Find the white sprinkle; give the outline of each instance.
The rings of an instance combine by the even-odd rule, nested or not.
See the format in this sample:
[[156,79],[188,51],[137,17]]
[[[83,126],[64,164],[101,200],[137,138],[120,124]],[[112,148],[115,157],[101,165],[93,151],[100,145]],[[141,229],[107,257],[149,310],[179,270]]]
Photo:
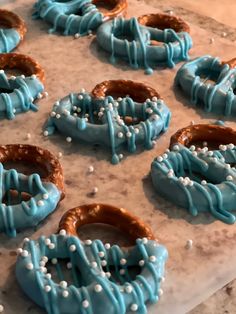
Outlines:
[[131,132],[127,132],[126,135],[127,138],[129,138],[133,135],[132,134]]
[[80,36],[79,32],[78,34],[77,32],[74,36],[75,39],[78,39]]
[[48,97],[49,93],[48,95],[48,92],[44,92],[44,96],[47,97]]
[[32,263],[28,263],[27,265],[26,263],[26,267],[28,270],[32,270],[34,267]]
[[115,107],[119,107],[119,103],[116,101],[115,100],[114,105]]
[[59,232],[60,235],[62,236],[66,236],[66,234],[67,234],[65,229],[61,229]]
[[92,262],[91,263],[92,268],[96,268],[97,266],[97,262],[94,261]]
[[61,118],[61,115],[60,114],[56,114],[56,118],[59,119]]
[[122,98],[120,97],[118,97],[117,101],[120,102],[122,101]]
[[125,287],[125,291],[130,294],[133,290],[133,287],[130,285],[129,285]]
[[144,260],[140,260],[139,262],[139,266],[143,267],[145,263],[145,261]]
[[158,295],[161,296],[163,295],[163,290],[161,289],[158,290]]
[[69,250],[72,252],[76,251],[76,245],[70,245]]
[[91,164],[88,168],[88,172],[91,173],[95,172],[94,171],[94,168]]
[[120,271],[120,275],[125,275],[125,269],[120,269],[119,273]]
[[82,100],[84,98],[83,95],[79,95],[78,98],[80,100]]
[[50,244],[51,244],[51,240],[48,238],[46,239],[44,240],[46,241],[44,241],[47,246]]
[[101,251],[98,253],[99,257],[103,258],[105,255],[106,254],[102,251]]
[[85,93],[86,90],[83,88],[81,88],[80,93]]
[[209,151],[207,155],[211,157],[212,157],[214,153],[212,152],[214,151]]
[[67,110],[65,109],[64,108],[63,113],[66,117],[67,116],[71,113]]
[[22,73],[21,78],[23,78],[24,80],[25,76],[24,73],[23,75]]
[[61,281],[59,284],[61,288],[66,289],[67,287],[67,282],[65,281]]
[[44,261],[40,261],[39,265],[43,267],[44,267],[46,263]]
[[151,116],[152,120],[158,120],[159,118],[160,117],[156,114],[154,114]]
[[174,151],[179,151],[179,146],[178,145],[174,145],[173,148]]
[[84,300],[82,303],[82,305],[84,308],[88,308],[89,307],[89,303],[88,300]]
[[48,257],[47,256],[43,256],[42,258],[42,262],[43,260],[46,264],[48,261]]
[[44,136],[47,137],[49,133],[48,132],[46,129],[43,133]]
[[47,279],[51,279],[51,277],[52,277],[50,273],[46,273],[48,274],[45,274],[45,276]]
[[152,101],[155,102],[159,101],[158,100],[158,99],[155,95],[153,98],[152,96]]
[[31,134],[29,133],[26,134],[26,139],[30,140],[29,139],[31,138]]
[[66,298],[69,296],[69,292],[66,290],[65,289],[62,293],[62,295],[65,299]]
[[106,272],[105,274],[107,278],[110,278],[111,277],[111,273],[110,272]]
[[161,276],[163,277],[160,277],[160,282],[163,283],[165,282],[165,277]]
[[160,162],[164,161],[163,160],[163,159],[160,155],[158,158],[157,156],[157,161]]
[[46,274],[47,272],[47,268],[42,266],[39,268],[41,272]]
[[73,263],[69,262],[67,264],[67,269],[72,269],[72,264]]
[[197,152],[195,151],[193,151],[192,154],[194,157],[197,157]]
[[213,44],[215,41],[215,39],[214,38],[210,38],[209,42],[211,43],[209,44]]
[[54,243],[50,243],[48,247],[50,248],[48,249],[52,249],[51,250],[55,248],[55,244]]
[[201,185],[207,185],[207,181],[206,180],[202,180],[201,183]]
[[132,304],[130,308],[132,312],[133,311],[134,312],[138,310],[138,305],[136,304]]
[[62,158],[63,155],[62,152],[58,152],[58,158]]
[[127,260],[123,258],[120,260],[120,264],[122,265],[125,265],[127,262]]
[[43,95],[40,93],[38,93],[37,98],[38,99],[42,99]]
[[208,144],[205,140],[202,144],[204,145],[202,146],[206,148]]
[[55,265],[55,264],[59,263],[58,262],[57,258],[53,258],[51,261],[51,263]]
[[81,112],[81,108],[79,107],[76,109],[78,110],[74,109],[79,113]]
[[21,254],[22,257],[27,257],[29,254],[30,253],[26,250],[23,250]]
[[117,133],[118,138],[123,138],[123,133],[122,132],[118,132],[118,135]]
[[18,248],[16,251],[18,255],[21,255],[23,251],[23,249],[22,248]]
[[44,288],[45,292],[47,292],[47,293],[51,291],[51,287],[48,285],[47,284]]
[[66,140],[69,144],[70,143],[72,142],[72,138],[71,137],[67,137]]
[[119,159],[123,159],[124,155],[123,157],[123,154],[119,154]]
[[[228,171],[231,167],[230,164],[225,164],[225,167]],[[223,160],[222,160],[223,162],[225,161]]]
[[184,180],[184,178],[183,177],[180,177],[179,176],[178,181],[182,183]]
[[110,249],[111,246],[108,242],[107,244],[106,242],[105,247],[107,250]]
[[26,237],[27,238],[24,238],[23,242],[25,243],[30,241],[30,239]]
[[156,262],[156,257],[154,256],[150,256],[149,258],[150,262]]
[[99,293],[100,292],[103,290],[101,285],[97,284],[96,284],[94,288],[95,292]]
[[233,145],[235,144],[230,143],[229,145],[228,143],[228,148],[232,150],[232,148],[233,150],[235,146]]
[[190,122],[190,125],[194,125],[195,123],[194,119],[193,121],[192,119]]
[[32,74],[31,77],[32,79],[36,79],[36,75],[34,74]]
[[107,261],[106,260],[102,260],[101,263],[102,266],[106,266],[107,265]]
[[226,37],[228,34],[226,32],[222,32],[222,37]]
[[233,181],[233,177],[230,175],[229,174],[226,178],[227,181]]
[[191,150],[189,151],[195,151],[196,147],[193,145],[191,145],[189,149]]
[[167,177],[170,178],[174,176],[174,171],[171,169],[170,169],[167,174]]
[[151,108],[147,108],[146,111],[148,114],[152,114],[153,112],[153,110]]
[[225,145],[220,145],[219,148],[221,151],[226,151],[227,150],[227,146]]
[[135,134],[139,134],[139,129],[138,128],[134,128],[134,132]]
[[44,204],[45,203],[41,200],[40,199],[37,203],[38,206],[43,206]]
[[91,245],[92,243],[92,241],[90,239],[86,239],[88,240],[85,240],[85,244],[87,245]]
[[92,194],[97,194],[98,192],[98,187],[93,187],[92,192]]
[[193,241],[190,239],[186,241],[186,246],[185,244],[186,249],[191,249],[193,245]]

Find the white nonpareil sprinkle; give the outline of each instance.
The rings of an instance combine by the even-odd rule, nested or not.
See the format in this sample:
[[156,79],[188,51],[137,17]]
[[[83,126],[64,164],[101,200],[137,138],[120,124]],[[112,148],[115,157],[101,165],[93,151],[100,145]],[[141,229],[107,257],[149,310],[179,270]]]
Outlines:
[[74,36],[75,39],[78,39],[80,36],[79,32],[78,34],[77,32]]
[[48,285],[47,284],[44,288],[45,292],[50,292],[51,291],[51,287]]
[[67,282],[65,281],[61,281],[59,284],[61,288],[66,289],[67,287]]
[[58,152],[58,158],[61,158],[63,156],[62,152]]
[[43,133],[44,136],[47,137],[49,133],[48,132],[46,129]]
[[133,312],[138,310],[138,305],[136,304],[132,304],[130,309],[132,310],[130,311],[134,311]]
[[32,270],[34,268],[32,263],[28,263],[27,265],[26,263],[26,267],[28,270]]
[[123,258],[120,260],[120,264],[122,265],[125,265],[127,262],[127,260]]
[[66,298],[69,296],[69,292],[66,290],[65,289],[62,293],[62,295],[65,299]]
[[140,260],[139,262],[139,266],[142,266],[140,267],[144,266],[145,262],[144,260]]
[[46,192],[44,195],[43,193],[43,199],[46,200],[50,197],[49,196]]
[[51,261],[51,263],[55,265],[55,263],[56,265],[58,261],[57,258],[53,258]]
[[44,204],[45,203],[41,200],[40,199],[37,203],[38,206],[43,206]]
[[150,256],[149,259],[151,262],[156,262],[156,257],[154,256]]
[[102,286],[98,284],[97,285],[96,284],[94,288],[95,292],[97,292],[98,293],[102,291]]
[[94,171],[94,168],[91,164],[88,168],[88,172],[91,173],[95,172]]
[[92,243],[92,241],[90,239],[86,239],[88,240],[85,240],[85,244],[87,245],[91,245]]
[[131,293],[133,291],[133,287],[130,285],[129,285],[125,287],[125,290],[127,293]]
[[123,159],[124,155],[123,157],[123,154],[119,154],[119,159]]
[[214,38],[210,38],[209,42],[211,43],[209,44],[213,44],[215,41],[215,39]]
[[186,246],[185,244],[186,249],[191,249],[193,245],[193,241],[190,239],[189,238],[186,242]]
[[233,181],[233,177],[230,175],[229,174],[226,178],[227,181]]
[[97,194],[98,192],[98,187],[93,187],[92,192],[92,194]]
[[29,133],[26,134],[26,139],[30,139],[31,138],[31,134]]
[[107,250],[110,249],[111,246],[108,242],[107,244],[106,242],[105,247]]
[[69,144],[70,143],[72,142],[72,138],[71,137],[67,137],[66,140]]
[[84,300],[82,303],[82,305],[84,308],[88,308],[89,307],[89,303],[88,300]]
[[161,289],[158,290],[158,295],[161,296],[163,295],[163,290]]
[[71,246],[70,244],[69,250],[72,252],[76,251],[76,246],[72,244]]
[[52,249],[51,250],[55,248],[55,244],[54,243],[50,243],[48,247],[50,248],[48,249]]
[[60,235],[65,236],[66,236],[66,230],[62,229],[61,229],[59,233]]

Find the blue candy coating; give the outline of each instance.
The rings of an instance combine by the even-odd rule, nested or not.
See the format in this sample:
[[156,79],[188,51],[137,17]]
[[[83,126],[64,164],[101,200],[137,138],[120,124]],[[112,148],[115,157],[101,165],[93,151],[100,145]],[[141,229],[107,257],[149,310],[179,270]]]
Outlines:
[[236,159],[236,150],[234,146],[233,150],[230,144],[225,151],[217,151],[209,152],[203,148],[200,152],[192,151],[183,146],[179,145],[177,150],[169,152],[164,158],[157,158],[152,162],[151,169],[151,175],[154,187],[163,197],[182,207],[187,208],[190,213],[195,216],[202,211],[208,211],[216,218],[226,223],[231,224],[235,222],[236,216],[229,211],[235,210],[236,192],[236,172],[235,168],[231,168],[227,163],[235,163]]
[[[231,69],[228,64],[222,64],[219,59],[207,55],[195,59],[184,64],[178,71],[175,79],[177,84],[178,84],[186,95],[190,98],[191,104],[200,106],[206,111],[228,116],[236,114],[236,98],[233,90],[235,86],[236,69]],[[212,80],[216,83],[207,83],[208,79]]]
[[20,40],[21,40],[20,35],[16,30],[12,28],[8,29],[1,29],[0,27],[0,53],[6,53],[11,51],[19,44]]
[[[104,313],[115,314],[124,314],[130,311],[132,305],[135,304],[136,308],[136,313],[143,314],[147,313],[146,304],[148,302],[153,303],[158,301],[160,292],[160,286],[164,273],[164,265],[168,255],[166,248],[150,240],[137,239],[134,247],[127,249],[122,249],[117,245],[106,248],[100,240],[94,240],[87,246],[76,237],[60,235],[51,235],[45,243],[46,237],[40,237],[38,241],[33,241],[25,242],[21,256],[19,256],[16,265],[16,276],[19,283],[26,294],[36,303],[43,308],[50,314],[100,314]],[[39,263],[45,259],[49,261],[51,260],[54,264],[56,275],[51,277],[47,277],[46,269]],[[71,281],[63,285],[58,284],[59,281],[65,281],[65,272],[61,266],[61,262],[66,259],[71,263],[71,267],[66,272],[70,274]],[[140,272],[133,280],[130,276],[129,267],[138,266],[141,260],[142,262]],[[110,273],[112,267],[114,271],[109,278],[104,272]],[[51,248],[46,244],[48,240],[55,246]],[[125,259],[126,263],[121,265],[121,259]],[[106,261],[106,266],[102,266],[103,261]],[[123,274],[120,273],[120,269],[124,270]]]
[[44,87],[41,82],[39,81],[35,75],[30,77],[23,77],[19,76],[10,78],[8,79],[4,71],[2,69],[0,72],[0,88],[6,90],[6,92],[0,92],[0,118],[14,119],[16,114],[23,112],[26,112],[30,110],[37,111],[38,108],[33,102],[40,94],[44,89]]
[[[58,102],[54,107],[44,129],[51,135],[57,130],[62,133],[76,140],[100,144],[110,147],[112,152],[112,163],[115,164],[119,162],[117,151],[122,145],[126,144],[129,152],[136,152],[136,144],[143,143],[146,149],[151,149],[154,145],[153,140],[168,128],[171,115],[169,110],[161,98],[155,102],[150,100],[144,103],[138,103],[134,101],[129,97],[125,97],[119,102],[115,101],[110,95],[103,100],[92,98],[90,94],[86,93],[80,93],[78,94],[70,94]],[[135,118],[141,120],[138,124],[126,125],[122,119],[127,116],[131,117],[135,122]]]
[[[15,169],[5,170],[0,162],[0,232],[4,232],[11,237],[16,237],[16,230],[22,229],[35,226],[53,211],[54,211],[60,198],[60,192],[56,186],[49,182],[42,182],[38,174],[33,174],[28,176],[18,173]],[[6,195],[9,203],[11,201],[10,190],[16,190],[19,194],[19,204],[9,205],[3,204],[3,199]],[[22,201],[21,195],[22,191],[31,194],[31,198],[27,201]]]
[[[101,25],[98,30],[96,39],[101,47],[105,50],[111,53],[111,58],[110,56],[111,63],[115,63],[116,57],[124,59],[128,61],[130,66],[136,69],[140,67],[144,67],[147,74],[152,74],[153,70],[152,67],[159,65],[166,65],[171,68],[174,67],[177,62],[188,59],[188,51],[192,46],[192,40],[189,34],[185,32],[176,33],[173,29],[168,29],[162,30],[155,28],[144,26],[139,24],[137,18],[132,18],[128,20],[121,18],[119,18]],[[149,42],[153,40],[164,42],[162,46],[152,46]]]
[[57,1],[53,0],[38,0],[34,7],[35,11],[33,18],[41,18],[53,25],[53,27],[48,31],[51,33],[58,31],[63,32],[64,35],[72,35],[76,34],[83,35],[87,35],[91,30],[95,30],[103,21],[103,15],[98,10],[95,5],[93,5],[91,0],[74,0],[62,2]]

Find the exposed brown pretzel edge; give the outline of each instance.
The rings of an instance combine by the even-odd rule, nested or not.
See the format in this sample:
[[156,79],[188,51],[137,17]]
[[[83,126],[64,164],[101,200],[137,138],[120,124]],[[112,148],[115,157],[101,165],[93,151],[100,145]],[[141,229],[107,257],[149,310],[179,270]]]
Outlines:
[[19,34],[22,41],[24,37],[27,30],[26,25],[23,19],[22,19],[16,14],[10,11],[4,9],[0,9],[0,17],[1,25],[3,25],[10,28],[14,28]]
[[177,32],[190,32],[190,28],[188,24],[182,19],[179,17],[167,14],[159,13],[155,13],[157,14],[151,14],[143,15],[138,18],[138,22],[143,25],[157,28],[162,29],[170,28],[175,30]]
[[11,69],[18,69],[22,71],[28,76],[35,74],[43,84],[45,80],[44,71],[38,62],[36,61],[32,58],[26,55],[14,53],[3,53],[5,54],[0,54],[0,69],[10,68]]
[[128,5],[127,0],[108,0],[104,1],[98,0],[94,0],[91,2],[95,5],[101,3],[101,2],[106,3],[113,5],[115,4],[114,8],[103,13],[103,21],[107,21],[116,17],[121,16],[125,16],[127,8]]
[[229,61],[224,61],[222,62],[223,66],[224,64],[228,64],[230,67],[231,68],[235,68],[236,66],[236,58],[232,58],[234,59],[230,59]]
[[155,236],[149,227],[142,221],[137,217],[129,213],[126,209],[114,207],[114,206],[103,204],[91,204],[87,205],[83,205],[69,210],[63,215],[59,224],[59,230],[65,229],[68,234],[78,236],[78,228],[83,225],[87,224],[98,223],[102,223],[114,226],[129,235],[131,239],[135,242],[136,238],[143,238],[145,237],[149,239],[155,240]]
[[61,199],[65,198],[65,193],[63,175],[63,171],[61,166],[57,158],[49,151],[43,148],[37,146],[22,144],[10,144],[8,145],[4,145],[0,146],[0,162],[2,163],[12,161],[12,162],[21,161],[26,161],[32,164],[36,164],[41,168],[45,170],[48,175],[40,179],[46,182],[50,182],[56,185],[61,192]]
[[139,102],[145,102],[147,98],[151,99],[154,97],[161,98],[157,91],[151,87],[146,85],[146,84],[129,80],[108,80],[100,83],[95,86],[91,93],[93,97],[97,98],[101,98],[109,95],[111,96],[114,94],[118,95],[117,94],[121,97],[126,97],[124,96],[128,95],[136,101]]
[[204,124],[198,124],[196,125],[191,125],[186,127],[179,130],[173,135],[171,137],[170,143],[170,147],[171,147],[175,144],[181,144],[185,146],[187,146],[191,145],[191,142],[198,141],[212,141],[216,142],[220,144],[225,144],[232,143],[236,145],[236,131],[229,127],[222,126],[218,125]]

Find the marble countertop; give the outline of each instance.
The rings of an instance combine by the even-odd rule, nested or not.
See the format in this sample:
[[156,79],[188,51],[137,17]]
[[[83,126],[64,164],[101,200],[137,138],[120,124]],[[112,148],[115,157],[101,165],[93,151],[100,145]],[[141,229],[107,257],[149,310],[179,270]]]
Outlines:
[[[40,101],[40,109],[38,113],[31,112],[20,115],[13,121],[3,120],[1,124],[0,140],[2,144],[19,142],[37,144],[49,149],[56,154],[62,153],[61,161],[64,168],[67,196],[54,213],[34,230],[27,230],[19,234],[16,239],[9,239],[0,234],[0,265],[1,269],[0,286],[0,303],[4,304],[6,314],[25,313],[29,311],[35,314],[43,313],[40,309],[27,299],[16,284],[14,275],[15,251],[25,236],[35,238],[43,234],[49,234],[56,231],[59,219],[66,210],[80,204],[95,202],[104,202],[127,208],[150,224],[160,242],[166,245],[171,256],[167,264],[167,273],[163,296],[159,304],[149,309],[150,314],[158,313],[163,314],[182,314],[191,310],[198,304],[236,277],[236,257],[234,253],[236,246],[236,226],[227,226],[204,214],[194,219],[184,211],[158,197],[153,189],[149,176],[150,164],[154,157],[165,150],[168,146],[170,136],[178,129],[187,125],[193,119],[196,123],[213,121],[222,117],[207,114],[188,106],[183,97],[173,89],[173,80],[178,66],[173,70],[154,71],[153,76],[146,76],[143,70],[133,71],[122,63],[114,67],[107,62],[107,57],[96,45],[94,37],[75,40],[71,37],[47,35],[48,26],[41,21],[32,21],[31,17],[33,0],[0,0],[2,6],[18,13],[27,21],[28,29],[26,39],[16,51],[32,55],[42,64],[46,72],[46,89],[49,93],[49,98]],[[46,140],[42,135],[42,126],[48,115],[54,102],[69,93],[84,88],[90,91],[99,81],[123,78],[143,81],[157,89],[171,109],[173,115],[169,131],[158,140],[156,148],[150,151],[141,151],[131,156],[126,153],[123,162],[116,166],[110,165],[110,153],[97,147],[72,143],[68,144],[63,137],[56,135]],[[202,16],[203,12],[191,6],[187,7],[181,0],[175,6],[175,1],[150,0],[144,1],[130,0],[129,16],[152,12],[156,10],[172,10],[183,17],[190,23],[194,46],[191,52],[191,57],[206,54],[218,55],[225,60],[232,58],[232,53],[236,47],[234,40],[234,27],[225,27],[223,18],[213,21],[211,17]],[[188,239],[192,239],[194,244],[192,250],[186,252],[185,245]],[[87,167],[92,164],[96,170],[92,176],[87,176]],[[92,198],[90,193],[94,186],[98,187],[98,194]],[[229,30],[226,38],[222,38],[222,32]],[[227,124],[236,127],[236,123],[232,120]],[[31,133],[31,139],[26,139],[27,133]],[[214,44],[208,44],[214,36]],[[76,179],[79,174],[80,180]]]

